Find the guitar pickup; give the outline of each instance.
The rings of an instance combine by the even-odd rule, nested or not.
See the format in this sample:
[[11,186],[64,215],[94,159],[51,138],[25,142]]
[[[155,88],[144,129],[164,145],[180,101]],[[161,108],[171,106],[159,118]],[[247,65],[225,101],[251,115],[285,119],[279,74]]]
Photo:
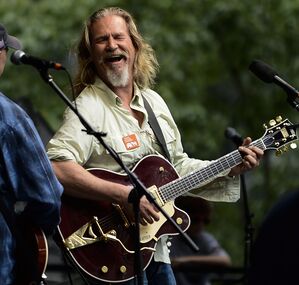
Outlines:
[[147,190],[151,195],[155,201],[156,201],[158,205],[162,207],[165,203],[162,199],[158,191],[158,188],[154,185],[150,187]]

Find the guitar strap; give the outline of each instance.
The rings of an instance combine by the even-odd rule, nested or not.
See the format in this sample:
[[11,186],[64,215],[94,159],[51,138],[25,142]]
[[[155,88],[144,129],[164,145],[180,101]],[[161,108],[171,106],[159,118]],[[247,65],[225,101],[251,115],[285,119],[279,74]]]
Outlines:
[[169,153],[161,128],[153,111],[150,105],[143,95],[144,104],[146,111],[147,109],[148,117],[148,122],[152,129],[163,151],[165,156],[168,160],[170,163],[171,161],[170,155]]

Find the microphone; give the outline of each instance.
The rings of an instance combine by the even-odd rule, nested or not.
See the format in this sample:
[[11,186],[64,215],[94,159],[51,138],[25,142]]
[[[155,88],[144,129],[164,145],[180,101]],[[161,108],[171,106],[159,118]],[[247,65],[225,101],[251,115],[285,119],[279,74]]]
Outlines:
[[281,78],[279,77],[277,72],[271,67],[265,63],[259,60],[255,60],[250,64],[249,68],[258,78],[267,83],[274,83],[284,89],[288,95],[292,95],[293,97],[297,97],[299,96],[299,92],[293,87]]
[[227,127],[224,134],[225,134],[225,137],[229,139],[237,146],[241,146],[243,143],[243,139],[241,135],[233,128],[231,127]]
[[18,65],[23,64],[30,65],[38,69],[39,70],[44,70],[50,68],[58,70],[64,70],[65,68],[59,63],[42,59],[26,54],[23,50],[17,50],[12,53],[11,58],[10,58],[12,63]]

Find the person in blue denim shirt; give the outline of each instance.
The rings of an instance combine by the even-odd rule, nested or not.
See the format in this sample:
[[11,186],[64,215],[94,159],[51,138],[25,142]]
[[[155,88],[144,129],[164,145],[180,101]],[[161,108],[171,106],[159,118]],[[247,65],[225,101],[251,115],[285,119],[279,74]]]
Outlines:
[[[1,201],[0,222],[0,285],[6,285],[17,284],[22,281],[16,281],[16,266],[18,266],[16,252],[16,233],[19,232],[20,225],[15,223],[19,215],[28,233],[30,224],[39,228],[46,234],[50,234],[58,224],[60,220],[60,199],[63,189],[52,170],[51,165],[46,154],[44,147],[33,123],[24,110],[0,92],[0,197]],[[4,70],[7,58],[8,48],[21,49],[21,42],[15,37],[8,35],[6,28],[0,23],[0,77]],[[22,267],[33,262],[31,260],[27,260],[19,266]]]

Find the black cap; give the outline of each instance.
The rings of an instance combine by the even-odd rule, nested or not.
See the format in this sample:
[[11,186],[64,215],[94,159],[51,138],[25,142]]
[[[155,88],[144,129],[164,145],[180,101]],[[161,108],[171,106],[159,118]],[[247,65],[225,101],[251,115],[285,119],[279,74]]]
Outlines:
[[22,46],[20,42],[16,37],[9,35],[8,34],[6,29],[1,23],[0,26],[0,49],[7,48],[12,48],[18,50],[22,48]]

